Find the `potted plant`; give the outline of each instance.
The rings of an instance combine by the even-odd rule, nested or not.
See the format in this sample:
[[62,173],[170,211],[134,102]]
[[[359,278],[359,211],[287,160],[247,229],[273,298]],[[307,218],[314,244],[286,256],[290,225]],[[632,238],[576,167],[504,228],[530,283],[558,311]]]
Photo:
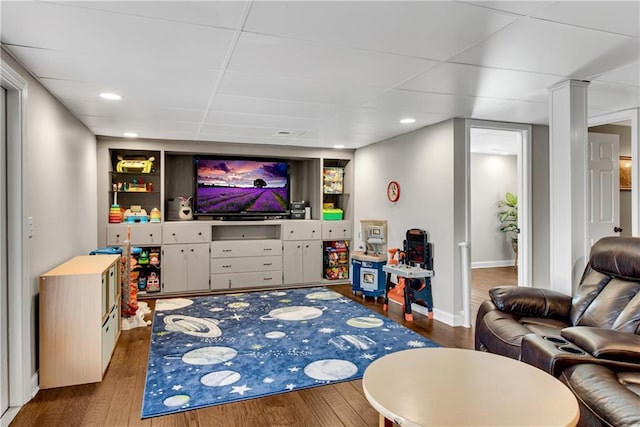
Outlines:
[[504,200],[500,200],[498,204],[499,209],[498,217],[502,225],[499,229],[511,238],[512,247],[516,255],[516,261],[517,263],[518,243],[518,235],[519,231],[518,224],[518,208],[517,206],[518,200],[517,196],[509,192],[507,192]]

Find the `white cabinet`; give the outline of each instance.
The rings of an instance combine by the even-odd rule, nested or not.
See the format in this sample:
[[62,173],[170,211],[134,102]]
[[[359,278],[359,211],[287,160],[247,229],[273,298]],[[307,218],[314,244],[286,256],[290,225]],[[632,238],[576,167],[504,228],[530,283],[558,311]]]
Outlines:
[[39,295],[39,348],[40,354],[39,385],[42,389],[96,382],[100,382],[108,365],[120,333],[120,255],[77,256],[40,276]]
[[324,221],[322,225],[322,240],[350,240],[352,237],[352,225],[351,221],[345,220],[339,221]]
[[211,242],[211,289],[243,288],[252,287],[282,286],[282,244],[280,239],[265,239],[263,240],[220,240]]
[[163,280],[162,292],[168,293],[173,292],[200,291],[209,289],[209,243],[197,243],[195,244],[172,244],[163,246]]
[[162,228],[161,224],[148,224],[109,224],[107,227],[107,237],[106,241],[108,246],[121,246],[127,239],[127,228],[130,227],[131,235],[131,244],[140,246],[151,245],[158,245],[162,243]]
[[321,221],[292,221],[282,225],[283,251],[283,284],[288,285],[295,284],[318,283],[322,280],[322,256]]
[[164,223],[163,228],[163,271],[162,280],[163,284],[162,291],[166,293],[177,292],[188,292],[209,290],[209,269],[211,226],[206,224],[192,223]]

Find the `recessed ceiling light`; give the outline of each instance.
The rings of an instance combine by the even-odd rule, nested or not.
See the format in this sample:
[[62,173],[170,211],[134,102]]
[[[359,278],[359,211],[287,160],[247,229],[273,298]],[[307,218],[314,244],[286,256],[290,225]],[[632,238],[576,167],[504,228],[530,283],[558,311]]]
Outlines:
[[346,147],[343,145],[334,145],[333,148],[336,149],[342,149]]
[[126,132],[122,135],[125,137],[129,138],[133,138],[138,137],[138,134],[134,132]]
[[122,96],[114,93],[104,92],[99,95],[101,98],[109,100],[121,100],[122,98]]
[[416,120],[413,118],[405,118],[401,120],[400,119],[400,123],[404,124],[408,124],[415,123]]

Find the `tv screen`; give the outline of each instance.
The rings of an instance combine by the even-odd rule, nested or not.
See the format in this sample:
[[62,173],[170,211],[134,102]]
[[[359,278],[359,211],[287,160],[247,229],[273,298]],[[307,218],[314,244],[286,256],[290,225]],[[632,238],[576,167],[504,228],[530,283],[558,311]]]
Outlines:
[[240,158],[202,157],[195,157],[196,187],[194,205],[196,215],[218,215],[222,216],[246,214],[272,215],[280,215],[288,213],[289,201],[289,165],[287,161]]

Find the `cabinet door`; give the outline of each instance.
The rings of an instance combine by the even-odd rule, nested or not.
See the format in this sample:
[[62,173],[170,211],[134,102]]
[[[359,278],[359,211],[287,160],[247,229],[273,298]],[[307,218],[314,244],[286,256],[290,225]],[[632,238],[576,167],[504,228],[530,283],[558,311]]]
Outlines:
[[195,244],[187,245],[187,256],[188,260],[187,267],[187,287],[189,291],[204,290],[209,290],[209,263],[210,257],[209,252],[210,244],[206,243],[202,243],[200,244]]
[[162,270],[163,292],[173,292],[186,291],[188,288],[188,258],[187,245],[163,245]]
[[283,224],[282,229],[282,240],[298,240],[321,239],[321,221],[292,221]]
[[351,221],[344,221],[325,221],[322,225],[322,236],[324,240],[351,240],[352,228]]
[[303,242],[303,250],[302,269],[303,275],[302,282],[307,283],[320,282],[322,278],[323,250],[323,246],[322,241],[312,240]]
[[[303,258],[303,241],[285,241],[283,244],[283,281],[284,285],[302,283],[303,281],[303,266],[302,262]],[[322,258],[322,250],[320,250],[320,261]],[[321,246],[322,242],[318,242]]]

